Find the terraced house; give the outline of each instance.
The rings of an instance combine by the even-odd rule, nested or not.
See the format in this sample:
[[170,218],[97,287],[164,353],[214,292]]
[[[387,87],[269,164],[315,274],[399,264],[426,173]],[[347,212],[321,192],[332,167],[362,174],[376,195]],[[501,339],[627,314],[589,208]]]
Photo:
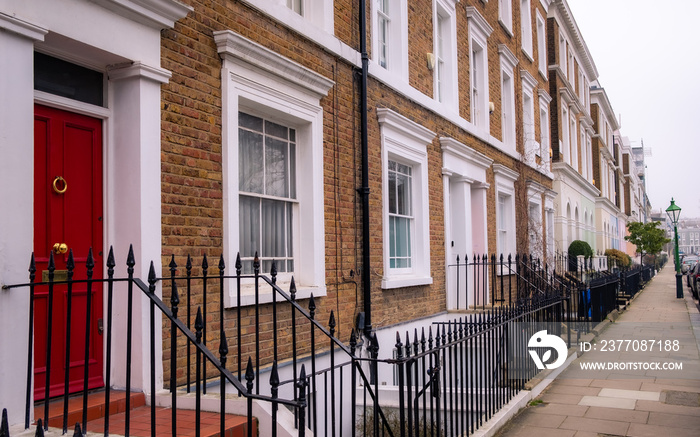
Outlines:
[[[248,355],[256,356],[255,378],[280,372],[294,379],[298,373],[295,347],[301,351],[299,363],[315,362],[314,332],[295,333],[294,309],[278,314],[276,286],[323,324],[331,317],[333,337],[387,358],[395,356],[396,330],[409,331],[453,318],[453,313],[513,301],[514,268],[507,256],[525,252],[545,262],[575,239],[599,240],[598,248],[615,247],[623,228],[620,209],[617,162],[604,147],[618,127],[607,99],[598,102],[600,120],[591,111],[597,70],[564,0],[370,0],[39,0],[31,2],[9,0],[0,5],[0,43],[4,48],[0,94],[0,180],[5,187],[1,200],[7,209],[0,219],[0,282],[5,285],[26,283],[30,254],[34,253],[36,282],[65,281],[72,278],[97,280],[130,275],[142,279],[144,293],[104,282],[70,291],[57,284],[55,296],[18,287],[0,292],[0,406],[12,407],[69,392],[106,386],[149,394],[188,384],[195,354],[184,341],[173,337],[172,316],[194,331],[196,306],[204,310],[201,344],[216,352],[223,337],[229,338],[230,364],[240,381]],[[148,323],[152,295],[181,309],[156,315],[154,332]],[[198,281],[187,282],[188,316],[184,316],[184,281],[168,279],[186,272]],[[395,374],[379,372],[371,379],[380,386],[394,386]],[[274,286],[258,287],[257,271],[269,275],[274,261]],[[327,382],[308,390],[314,403],[334,385]],[[22,407],[8,409],[10,423],[22,423],[26,413]],[[84,343],[89,354],[82,358],[65,345]],[[320,434],[315,410],[308,426]],[[326,341],[322,360],[334,360]],[[69,313],[70,299],[83,310]],[[117,267],[107,265],[112,247]],[[109,361],[128,352],[129,361]],[[336,413],[317,413],[319,421]],[[206,375],[219,377],[212,366]]]

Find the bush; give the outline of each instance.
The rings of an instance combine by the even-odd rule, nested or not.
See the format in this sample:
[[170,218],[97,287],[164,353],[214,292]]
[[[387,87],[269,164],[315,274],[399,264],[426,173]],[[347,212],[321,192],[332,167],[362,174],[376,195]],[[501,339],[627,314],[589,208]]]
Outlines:
[[578,256],[583,255],[587,259],[592,257],[593,253],[592,249],[588,243],[584,241],[580,240],[574,240],[570,245],[568,249],[569,267],[569,271],[576,271],[578,267]]
[[615,249],[607,249],[605,252],[605,256],[608,257],[609,265],[614,265],[621,268],[626,268],[630,266],[631,262],[631,257],[627,254],[619,250]]

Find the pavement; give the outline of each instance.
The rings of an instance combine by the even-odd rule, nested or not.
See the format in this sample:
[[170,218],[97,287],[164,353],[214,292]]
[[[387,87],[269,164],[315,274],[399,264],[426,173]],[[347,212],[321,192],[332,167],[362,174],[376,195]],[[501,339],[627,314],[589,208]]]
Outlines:
[[[684,282],[684,299],[676,298],[675,274],[672,263],[668,263],[637,295],[616,320],[605,327],[594,340],[583,346],[590,351],[581,353],[581,344],[577,345],[580,356],[558,375],[539,396],[531,402],[495,434],[499,437],[520,437],[524,436],[555,437],[645,436],[700,437],[700,311]],[[680,364],[682,369],[663,369]]]

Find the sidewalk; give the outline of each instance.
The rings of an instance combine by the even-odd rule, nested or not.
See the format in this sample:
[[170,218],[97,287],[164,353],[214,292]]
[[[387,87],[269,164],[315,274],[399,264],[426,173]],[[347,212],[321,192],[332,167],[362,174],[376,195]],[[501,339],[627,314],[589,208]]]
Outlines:
[[[654,436],[665,435],[673,437],[700,436],[700,315],[684,282],[684,299],[676,299],[675,274],[672,263],[668,263],[632,302],[619,318],[602,332],[591,345],[591,350],[583,354],[561,373],[541,395],[507,424],[496,436],[503,437],[537,436],[541,437]],[[683,370],[650,370],[656,364],[665,365],[681,363]],[[605,370],[585,368],[582,365],[603,365]],[[640,351],[645,343],[648,350]]]

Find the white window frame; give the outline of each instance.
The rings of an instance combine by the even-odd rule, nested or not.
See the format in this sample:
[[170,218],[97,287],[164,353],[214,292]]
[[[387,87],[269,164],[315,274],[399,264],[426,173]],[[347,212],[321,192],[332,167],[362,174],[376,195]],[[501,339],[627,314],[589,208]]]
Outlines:
[[521,69],[520,72],[522,85],[523,117],[522,116],[523,148],[525,158],[525,162],[533,167],[536,162],[535,156],[539,154],[539,146],[536,141],[535,132],[534,92],[538,83],[531,74],[525,70]]
[[569,82],[572,87],[574,86],[575,74],[575,60],[574,55],[572,51],[569,46],[568,54],[567,52],[568,58],[568,68],[567,66],[568,72],[567,77]]
[[511,37],[513,33],[512,27],[513,19],[512,0],[499,0],[499,21],[504,28]]
[[[332,81],[278,54],[231,31],[222,31],[213,33],[222,61],[222,164],[224,211],[224,257],[228,266],[233,266],[239,245],[238,111],[249,112],[295,128],[297,137],[296,162],[296,186],[309,188],[296,190],[298,203],[293,226],[294,272],[298,298],[306,298],[312,293],[316,296],[326,295],[325,276],[325,249],[323,183],[323,111],[320,102],[333,85]],[[228,307],[251,305],[256,301],[246,288],[239,304],[234,287],[227,287],[224,304]],[[291,275],[280,274],[277,283],[284,288]],[[271,301],[271,293],[260,296],[260,302]]]
[[[496,252],[499,257],[501,253],[506,257],[510,254],[514,255],[516,251],[515,218],[515,191],[514,184],[518,177],[518,173],[500,164],[494,164],[493,167],[495,184],[496,220],[498,231]],[[504,209],[499,206],[500,199],[505,202]]]
[[560,32],[559,39],[559,66],[562,72],[564,77],[567,77],[567,46],[566,38]]
[[505,147],[515,152],[516,148],[516,122],[515,99],[515,83],[514,70],[518,62],[517,58],[513,54],[505,45],[501,44],[499,46],[501,77],[501,111],[502,141]]
[[388,188],[388,161],[392,160],[408,165],[412,168],[412,211],[413,215],[411,265],[409,269],[390,269],[389,206],[388,189],[384,189],[382,196],[383,211],[382,218],[383,240],[383,275],[380,288],[386,289],[433,284],[430,269],[430,249],[428,175],[428,162],[427,147],[434,139],[435,133],[397,113],[387,108],[377,108],[377,115],[380,127],[382,150],[382,186]]
[[551,152],[551,138],[549,114],[549,105],[552,99],[546,91],[542,89],[538,89],[538,98],[540,113],[540,154],[545,172],[550,172]]
[[532,16],[531,4],[530,0],[520,0],[521,33],[522,49],[526,56],[532,61],[534,60],[533,53],[533,39]]
[[457,111],[458,107],[457,63],[455,62],[457,58],[456,13],[455,4],[456,0],[435,0],[433,13],[434,21],[434,49],[435,59],[434,82],[434,98],[450,109]]
[[[289,6],[288,0],[246,0],[246,2],[251,4],[254,8],[273,17],[288,26],[305,35],[314,35],[319,29],[323,32],[332,35],[334,34],[334,4],[333,0],[297,0],[301,7],[301,13],[299,13]],[[312,24],[316,30],[309,30],[309,24]]]
[[576,115],[571,107],[569,111],[570,117],[570,139],[571,161],[571,165],[578,173],[578,143],[577,128]]
[[561,123],[562,129],[561,136],[563,156],[563,161],[571,166],[570,134],[569,136],[569,117],[568,113],[569,109],[566,105],[562,105],[562,114]]
[[537,37],[538,59],[538,70],[544,79],[548,81],[547,72],[547,50],[546,27],[545,21],[538,9],[536,12],[536,27]]
[[554,229],[555,221],[555,213],[554,202],[558,193],[551,190],[546,190],[544,195],[545,199],[544,210],[545,208],[545,227],[547,252],[547,261],[554,261],[555,241],[554,237],[555,235],[555,227]]
[[485,134],[489,134],[489,93],[487,40],[493,29],[474,6],[470,6],[466,8],[468,21],[469,43],[471,121],[480,133]]
[[388,11],[389,27],[387,35],[386,65],[381,65],[380,52],[380,38],[379,27],[380,13],[377,0],[371,1],[372,31],[372,61],[381,67],[397,75],[407,82],[408,78],[408,25],[407,0],[386,0],[388,5]]

